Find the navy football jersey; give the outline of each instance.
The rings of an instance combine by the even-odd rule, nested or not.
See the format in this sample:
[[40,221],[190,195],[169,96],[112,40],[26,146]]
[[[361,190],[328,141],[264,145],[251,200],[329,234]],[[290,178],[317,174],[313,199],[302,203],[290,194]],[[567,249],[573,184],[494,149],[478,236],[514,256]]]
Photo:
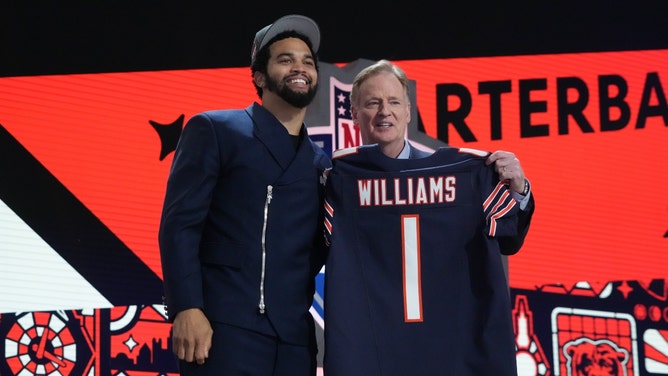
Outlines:
[[516,235],[519,206],[511,196],[507,186],[485,161],[489,153],[471,149],[443,147],[428,157],[419,159],[394,159],[385,156],[375,144],[336,151],[327,180],[326,215],[326,237],[330,246],[325,269],[325,343],[324,370],[326,376],[377,375],[391,376],[448,375],[517,375],[509,291],[499,247],[495,237]]

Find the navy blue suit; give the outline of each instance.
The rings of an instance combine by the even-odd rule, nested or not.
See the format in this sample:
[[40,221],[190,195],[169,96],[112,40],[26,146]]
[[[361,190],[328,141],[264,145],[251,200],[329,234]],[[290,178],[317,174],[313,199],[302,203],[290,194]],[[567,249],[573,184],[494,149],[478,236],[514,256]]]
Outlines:
[[223,323],[278,337],[285,342],[298,345],[313,345],[315,336],[313,319],[309,311],[315,290],[314,278],[323,264],[322,200],[324,192],[323,171],[331,166],[329,156],[309,138],[304,125],[301,130],[301,140],[297,150],[284,126],[269,112],[255,102],[245,109],[208,111],[194,116],[185,126],[175,153],[168,181],[159,233],[159,237],[166,301],[170,321],[180,311],[195,307],[202,309],[210,321]]

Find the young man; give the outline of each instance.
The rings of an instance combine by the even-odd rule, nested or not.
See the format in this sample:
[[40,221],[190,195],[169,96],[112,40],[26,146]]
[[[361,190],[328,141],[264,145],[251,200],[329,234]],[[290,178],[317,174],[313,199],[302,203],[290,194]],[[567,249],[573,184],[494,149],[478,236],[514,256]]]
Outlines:
[[351,95],[352,119],[359,126],[364,146],[335,152],[333,168],[328,177],[326,198],[328,239],[331,244],[325,274],[325,375],[332,376],[357,374],[372,375],[516,375],[513,327],[508,289],[501,255],[519,252],[527,233],[534,207],[528,184],[517,158],[510,152],[489,153],[472,149],[442,148],[432,154],[413,147],[405,138],[410,112],[407,77],[400,68],[384,60],[363,69],[354,79]]
[[251,56],[252,79],[262,104],[254,103],[243,109],[209,111],[193,116],[185,126],[175,153],[168,180],[159,233],[159,240],[168,315],[173,322],[172,343],[182,375],[270,375],[311,376],[316,374],[317,352],[314,321],[309,311],[315,290],[314,279],[323,264],[321,212],[324,189],[322,175],[331,165],[327,154],[309,139],[304,122],[306,107],[315,95],[318,79],[317,53],[320,42],[319,28],[312,19],[298,15],[287,15],[258,31],[253,42]]

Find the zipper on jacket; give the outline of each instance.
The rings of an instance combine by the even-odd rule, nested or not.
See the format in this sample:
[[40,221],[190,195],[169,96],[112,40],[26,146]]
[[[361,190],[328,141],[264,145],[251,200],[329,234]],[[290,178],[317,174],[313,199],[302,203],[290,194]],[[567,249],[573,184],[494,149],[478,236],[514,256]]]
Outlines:
[[270,184],[267,187],[267,192],[264,209],[264,213],[262,235],[261,243],[262,245],[262,254],[260,284],[260,300],[258,305],[259,313],[263,315],[266,311],[266,308],[264,298],[264,285],[265,277],[266,255],[266,235],[268,215],[269,207],[272,197],[272,192],[273,188]]

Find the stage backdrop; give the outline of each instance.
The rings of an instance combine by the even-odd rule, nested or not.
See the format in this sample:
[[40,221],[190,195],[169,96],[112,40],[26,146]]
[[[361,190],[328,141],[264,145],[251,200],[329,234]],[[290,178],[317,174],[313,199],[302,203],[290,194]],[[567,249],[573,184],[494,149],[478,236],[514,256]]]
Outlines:
[[[411,80],[412,119],[407,136],[419,147],[430,150],[445,145],[514,152],[520,160],[534,192],[537,209],[523,250],[507,259],[517,335],[517,357],[521,375],[570,375],[578,367],[578,354],[603,346],[615,355],[610,361],[627,375],[668,375],[668,290],[665,285],[668,261],[668,168],[661,154],[668,145],[668,107],[665,88],[668,75],[668,50],[398,61]],[[142,375],[176,372],[163,307],[157,231],[166,180],[175,146],[185,121],[194,114],[209,109],[244,107],[257,99],[247,67],[241,68],[13,77],[0,78],[0,248],[3,258],[0,269],[0,374],[97,375],[115,374]],[[349,109],[350,84],[356,72],[373,62],[362,59],[347,63],[321,63],[320,90],[306,117],[310,135],[328,152],[360,144],[359,130],[352,124]],[[312,311],[322,330],[323,268]]]

